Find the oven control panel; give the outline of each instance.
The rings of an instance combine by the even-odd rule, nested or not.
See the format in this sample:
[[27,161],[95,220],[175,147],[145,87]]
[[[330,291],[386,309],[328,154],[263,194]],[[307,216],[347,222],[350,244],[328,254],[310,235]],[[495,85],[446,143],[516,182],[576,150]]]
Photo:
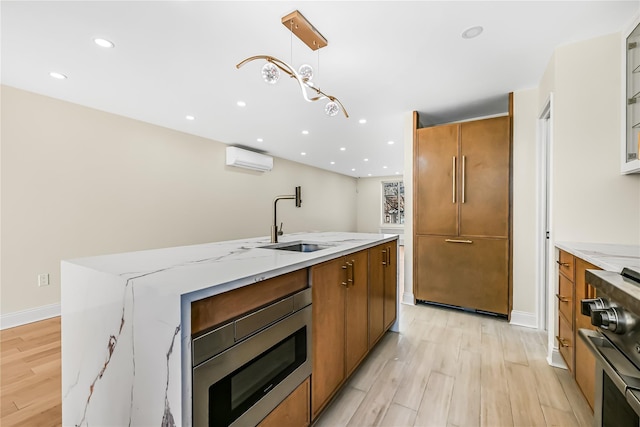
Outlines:
[[615,306],[605,299],[599,298],[593,299],[585,299],[581,301],[581,314],[591,317],[591,324],[602,329],[621,335],[633,329],[636,324],[636,317],[624,310],[623,308]]

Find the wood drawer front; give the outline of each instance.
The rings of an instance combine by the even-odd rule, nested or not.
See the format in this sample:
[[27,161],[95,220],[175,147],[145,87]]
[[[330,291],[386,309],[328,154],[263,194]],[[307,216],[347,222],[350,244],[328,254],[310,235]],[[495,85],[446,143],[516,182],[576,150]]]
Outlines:
[[559,253],[559,260],[557,261],[558,265],[559,272],[562,274],[572,282],[574,282],[575,278],[574,274],[575,258],[574,256],[567,252],[560,250]]
[[573,363],[574,359],[574,354],[573,331],[569,322],[564,319],[563,316],[559,316],[559,334],[557,338],[559,350],[560,353],[564,359],[570,371],[572,372],[574,371],[574,367]]
[[593,411],[595,402],[595,377],[596,365],[595,358],[585,343],[579,337],[575,342],[575,378],[578,385],[590,406]]
[[310,381],[308,377],[306,380],[283,401],[263,420],[258,425],[258,427],[281,427],[285,426],[296,427],[302,427],[309,426],[310,422]]
[[275,301],[308,287],[308,272],[306,268],[242,287],[234,290],[196,301],[191,304],[191,333],[195,334],[220,324]]
[[574,320],[573,312],[574,284],[562,275],[559,275],[559,291],[557,295],[559,311],[565,318],[569,323],[572,330],[573,328],[573,318]]

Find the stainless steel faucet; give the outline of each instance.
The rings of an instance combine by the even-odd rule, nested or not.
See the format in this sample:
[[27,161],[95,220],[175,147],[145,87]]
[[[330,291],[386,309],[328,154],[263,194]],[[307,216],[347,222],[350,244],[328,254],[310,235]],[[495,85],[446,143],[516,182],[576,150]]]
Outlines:
[[279,230],[277,223],[277,201],[284,199],[295,199],[296,207],[301,207],[302,200],[301,199],[301,187],[297,186],[295,189],[295,194],[293,195],[278,196],[274,199],[273,206],[273,223],[271,227],[271,243],[278,243],[278,236],[283,235],[282,226],[282,222]]

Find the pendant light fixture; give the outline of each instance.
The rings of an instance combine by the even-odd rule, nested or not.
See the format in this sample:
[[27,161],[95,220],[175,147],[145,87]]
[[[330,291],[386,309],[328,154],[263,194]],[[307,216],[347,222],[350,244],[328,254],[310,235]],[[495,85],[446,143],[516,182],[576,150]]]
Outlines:
[[[269,84],[276,84],[280,77],[281,71],[298,82],[303,97],[307,102],[311,102],[328,99],[325,109],[325,113],[330,116],[336,116],[341,110],[348,119],[348,113],[340,101],[335,97],[324,92],[312,82],[313,76],[313,68],[307,64],[301,65],[297,71],[289,64],[275,57],[267,55],[257,55],[245,59],[236,65],[238,69],[246,64],[255,60],[266,60],[261,70],[261,74],[264,81]],[[321,48],[327,46],[328,42],[298,10],[282,17],[282,23],[312,50],[316,51]]]

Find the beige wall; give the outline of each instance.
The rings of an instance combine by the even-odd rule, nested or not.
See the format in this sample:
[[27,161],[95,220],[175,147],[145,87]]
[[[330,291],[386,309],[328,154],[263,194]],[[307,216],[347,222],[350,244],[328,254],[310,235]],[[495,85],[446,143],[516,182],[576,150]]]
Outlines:
[[[620,175],[621,115],[622,108],[621,77],[621,34],[614,34],[558,48],[555,59],[554,125],[553,136],[553,177],[552,202],[553,236],[556,241],[568,241],[640,244],[640,175]],[[546,99],[549,94],[542,92],[539,99]]]
[[[357,182],[357,232],[369,232],[378,233],[381,227],[382,193],[382,182],[387,181],[401,181],[403,177],[398,175],[383,177],[359,178]],[[394,226],[386,225],[385,228],[393,228]],[[404,227],[400,227],[400,233]]]
[[[298,209],[286,200],[278,204],[279,217],[284,223],[284,233],[315,230],[356,231],[356,179],[276,158],[273,171],[262,174],[225,166],[224,144],[4,86],[1,93],[1,300],[1,313],[6,314],[60,302],[59,264],[62,259],[137,250],[269,235],[273,196],[293,193],[295,185],[302,186],[303,206]],[[50,287],[37,288],[38,273],[51,273]]]
[[538,93],[537,88],[514,92],[513,149],[513,251],[513,310],[528,313],[536,313],[536,258],[537,252],[536,232],[537,210],[536,203],[537,157],[536,126]]

